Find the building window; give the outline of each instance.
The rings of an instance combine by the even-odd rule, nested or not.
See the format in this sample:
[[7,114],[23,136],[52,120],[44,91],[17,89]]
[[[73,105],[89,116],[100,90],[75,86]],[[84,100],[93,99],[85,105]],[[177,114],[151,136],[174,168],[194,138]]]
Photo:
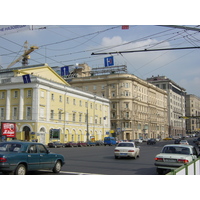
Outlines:
[[50,114],[50,118],[53,119],[54,119],[54,110],[51,110]]
[[17,98],[18,96],[18,91],[14,91],[14,98]]
[[59,120],[63,119],[62,118],[62,111],[59,111],[58,116],[59,116]]
[[67,104],[69,104],[69,97],[67,97],[66,100]]
[[60,94],[59,98],[59,102],[62,102],[62,96]]
[[76,113],[73,113],[73,117],[72,121],[75,122],[76,120]]
[[79,117],[79,122],[82,122],[82,114],[80,112]]
[[54,100],[54,94],[51,94],[51,100]]
[[73,99],[73,105],[76,105],[76,99]]
[[29,99],[32,95],[32,91],[31,90],[27,90],[27,96]]
[[82,101],[80,100],[79,102],[79,106],[83,107],[82,106]]
[[26,111],[26,115],[29,120],[31,116],[31,107],[27,107]]
[[0,118],[3,119],[4,119],[4,108],[0,108]]
[[1,97],[0,98],[3,99],[5,98],[5,92],[1,92]]
[[93,90],[96,90],[96,85],[93,85]]
[[17,107],[14,107],[13,110],[13,119],[16,119],[17,117],[18,112],[17,111]]

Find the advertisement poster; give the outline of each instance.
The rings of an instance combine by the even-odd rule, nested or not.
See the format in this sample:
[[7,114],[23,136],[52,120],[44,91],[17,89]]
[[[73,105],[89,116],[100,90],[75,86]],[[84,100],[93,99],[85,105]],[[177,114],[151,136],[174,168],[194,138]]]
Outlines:
[[16,124],[15,123],[11,123],[3,122],[1,123],[2,137],[3,135],[6,136],[8,138],[12,138],[16,137]]

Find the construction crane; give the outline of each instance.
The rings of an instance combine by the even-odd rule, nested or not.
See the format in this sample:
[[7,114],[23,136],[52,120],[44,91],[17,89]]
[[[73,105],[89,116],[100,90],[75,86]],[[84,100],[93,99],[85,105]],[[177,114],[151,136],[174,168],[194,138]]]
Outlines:
[[28,43],[27,40],[24,44],[25,51],[24,49],[24,54],[22,55],[17,59],[10,64],[7,68],[9,68],[18,62],[22,60],[22,65],[25,66],[28,64],[28,59],[30,59],[30,55],[29,54],[35,50],[39,48],[40,47],[35,46],[31,46],[28,50]]

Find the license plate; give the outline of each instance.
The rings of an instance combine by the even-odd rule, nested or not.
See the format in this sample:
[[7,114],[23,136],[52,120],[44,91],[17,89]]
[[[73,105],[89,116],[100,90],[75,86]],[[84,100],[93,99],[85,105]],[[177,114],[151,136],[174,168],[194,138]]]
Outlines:
[[127,153],[120,153],[120,155],[127,155]]
[[176,159],[165,159],[166,162],[176,162]]

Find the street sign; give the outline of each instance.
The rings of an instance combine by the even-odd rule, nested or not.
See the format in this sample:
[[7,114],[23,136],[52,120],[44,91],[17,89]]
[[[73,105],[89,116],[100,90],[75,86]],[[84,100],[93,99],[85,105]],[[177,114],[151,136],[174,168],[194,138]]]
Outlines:
[[69,75],[69,66],[63,66],[65,67],[61,67],[61,76],[68,75]]
[[104,58],[104,66],[106,67],[115,65],[114,64],[114,60],[113,56],[108,57]]
[[31,79],[29,74],[25,75],[22,76],[24,84],[31,83]]

